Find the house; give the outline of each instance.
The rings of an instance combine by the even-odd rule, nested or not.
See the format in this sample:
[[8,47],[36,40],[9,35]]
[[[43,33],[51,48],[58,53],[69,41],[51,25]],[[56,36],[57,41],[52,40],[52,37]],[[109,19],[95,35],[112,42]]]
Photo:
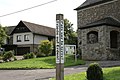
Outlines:
[[32,23],[24,21],[20,21],[17,26],[14,26],[6,27],[6,29],[5,29],[7,33],[10,37],[7,39],[5,43],[6,43],[6,44],[2,46],[6,49],[4,50],[13,50],[15,51],[17,55],[21,55],[31,52],[37,52],[37,48],[40,43],[41,40],[50,40],[50,41],[54,39],[55,37],[55,30],[56,29],[45,26]]
[[77,11],[78,29],[78,43],[79,51],[81,48],[82,54],[82,59],[87,60],[120,60],[120,4],[120,0],[86,0],[84,3],[75,9]]

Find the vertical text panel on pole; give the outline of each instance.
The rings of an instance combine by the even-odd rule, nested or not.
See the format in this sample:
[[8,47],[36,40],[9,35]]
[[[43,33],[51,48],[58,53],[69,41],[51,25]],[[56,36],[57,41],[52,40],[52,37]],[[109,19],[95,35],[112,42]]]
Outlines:
[[56,20],[56,63],[64,63],[64,20]]

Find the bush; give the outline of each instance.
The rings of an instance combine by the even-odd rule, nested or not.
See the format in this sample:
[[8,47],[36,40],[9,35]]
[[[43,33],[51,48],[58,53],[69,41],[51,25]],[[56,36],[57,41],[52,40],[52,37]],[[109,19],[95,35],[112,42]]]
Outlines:
[[15,62],[17,59],[14,55],[14,58],[13,56]]
[[37,53],[36,56],[36,58],[45,57],[45,55],[40,53]]
[[3,59],[2,57],[3,61],[9,61],[7,60],[11,61],[11,57],[12,59],[14,56],[14,52],[12,51],[8,51],[3,54]]
[[24,59],[28,59],[35,58],[35,54],[33,53],[26,53],[28,54],[24,54],[23,57]]
[[3,54],[5,54],[5,51],[1,52],[0,51],[0,55],[2,58]]
[[0,56],[3,56],[3,53],[0,52]]
[[35,54],[34,53],[30,53],[29,56],[29,58],[35,58]]
[[91,64],[90,64],[87,70],[87,80],[103,80],[103,73],[102,69],[99,65],[98,63],[93,63]]
[[48,40],[44,40],[42,41],[41,42],[41,43],[38,47],[39,52],[45,55],[45,56],[49,56],[52,52],[53,48],[52,42],[51,42]]
[[24,54],[23,57],[25,59],[29,59],[29,54],[27,53],[28,54]]
[[0,60],[2,60],[2,56],[0,56]]

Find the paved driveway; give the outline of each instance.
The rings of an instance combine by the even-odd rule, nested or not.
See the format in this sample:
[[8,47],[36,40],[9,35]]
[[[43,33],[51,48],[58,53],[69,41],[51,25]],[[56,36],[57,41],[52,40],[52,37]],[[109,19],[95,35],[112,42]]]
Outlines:
[[[56,73],[55,74],[55,69],[36,69],[34,70],[0,70],[0,80],[43,80],[53,77],[55,77]],[[76,66],[73,67],[65,68],[65,74],[70,74],[77,73],[81,72],[86,71],[87,67],[90,63],[95,62],[93,61],[87,61],[86,63],[88,64],[84,65]],[[107,67],[116,66],[120,66],[120,61],[96,61],[103,67]]]

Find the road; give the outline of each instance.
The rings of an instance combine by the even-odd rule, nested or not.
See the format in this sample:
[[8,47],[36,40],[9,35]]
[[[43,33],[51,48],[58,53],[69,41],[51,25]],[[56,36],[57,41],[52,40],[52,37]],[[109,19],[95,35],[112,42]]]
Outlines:
[[[0,80],[46,80],[47,78],[47,80],[52,77],[55,77],[56,73],[55,74],[55,69],[35,69],[33,70],[0,70]],[[88,61],[87,60],[86,65],[82,65],[66,68],[64,69],[65,75],[70,74],[78,73],[81,72],[86,71],[87,68],[90,63],[95,62],[93,61]],[[103,67],[107,67],[116,66],[120,66],[120,61],[96,61]]]
[[[55,77],[56,73],[55,74],[55,69],[36,69],[34,70],[0,70],[0,80],[43,80],[53,77]],[[65,68],[65,74],[70,74],[75,73],[82,72],[86,70],[86,67],[83,67],[79,68]]]

